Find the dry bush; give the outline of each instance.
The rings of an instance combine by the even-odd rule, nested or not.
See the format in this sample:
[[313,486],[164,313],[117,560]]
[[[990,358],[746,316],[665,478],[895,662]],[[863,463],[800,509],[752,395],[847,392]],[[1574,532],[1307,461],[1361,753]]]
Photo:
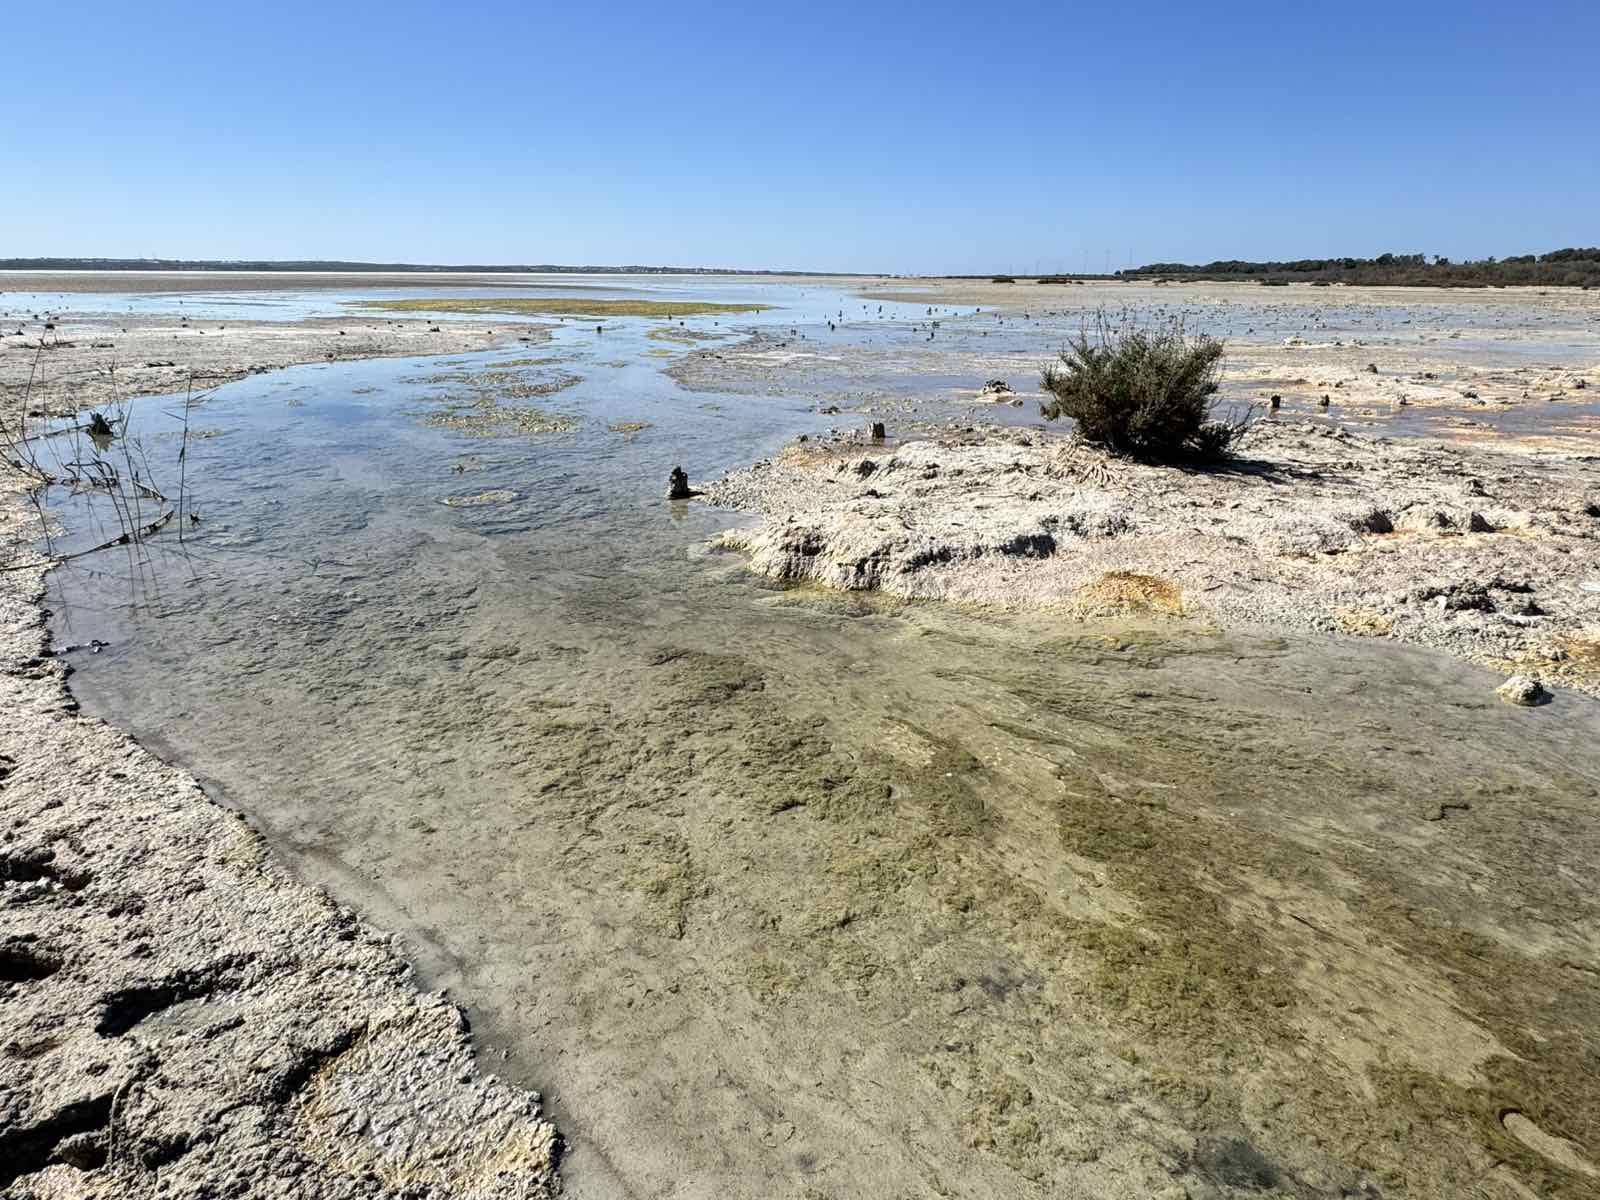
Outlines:
[[1055,398],[1040,405],[1045,419],[1073,418],[1083,438],[1129,456],[1155,460],[1187,457],[1214,458],[1223,455],[1244,432],[1250,421],[1216,420],[1214,396],[1219,387],[1224,344],[1208,336],[1188,337],[1180,320],[1158,327],[1141,326],[1128,313],[1113,322],[1103,311],[1097,314],[1094,329],[1082,331],[1043,373],[1044,386]]

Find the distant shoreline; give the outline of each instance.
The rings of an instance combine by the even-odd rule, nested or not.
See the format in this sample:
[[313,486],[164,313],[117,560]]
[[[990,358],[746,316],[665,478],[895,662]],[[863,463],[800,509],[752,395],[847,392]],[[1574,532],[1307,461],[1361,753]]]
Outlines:
[[[596,280],[586,283],[563,283],[561,274],[553,270],[530,270],[520,274],[512,270],[458,271],[430,268],[399,270],[316,270],[282,267],[257,271],[241,267],[217,268],[12,268],[0,261],[0,294],[180,293],[343,289],[476,287],[481,288],[539,287],[566,291],[614,286]],[[823,282],[833,279],[852,283],[890,281],[898,277],[872,276],[787,275],[779,273],[739,272],[722,276],[734,284],[787,279]],[[630,276],[614,267],[597,273],[623,281]],[[674,278],[664,270],[652,269],[642,272],[665,281]],[[701,270],[691,273],[697,281],[712,278],[716,273]]]
[[734,275],[828,277],[873,277],[872,273],[632,265],[622,266],[540,264],[536,265],[448,265],[325,260],[209,260],[37,257],[33,258],[0,258],[0,271],[175,272],[421,274],[587,274]]
[[1001,284],[1066,284],[1095,282],[1187,283],[1236,282],[1275,287],[1296,283],[1323,286],[1494,288],[1522,286],[1592,289],[1600,286],[1600,248],[1574,248],[1544,254],[1461,262],[1421,255],[1383,255],[1373,259],[1341,258],[1256,262],[1232,260],[1200,264],[1170,262],[1149,264],[1106,273],[907,273],[828,271],[764,268],[641,265],[377,263],[347,260],[225,260],[105,258],[48,256],[0,258],[0,274],[19,272],[54,274],[157,274],[192,273],[280,278],[285,276],[402,277],[577,275],[732,277],[819,279],[944,279]]

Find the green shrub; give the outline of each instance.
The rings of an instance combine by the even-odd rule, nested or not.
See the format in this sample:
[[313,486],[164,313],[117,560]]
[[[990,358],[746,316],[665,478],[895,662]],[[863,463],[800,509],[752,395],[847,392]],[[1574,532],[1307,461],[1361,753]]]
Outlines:
[[1226,453],[1248,426],[1248,421],[1215,420],[1215,395],[1219,389],[1224,344],[1208,336],[1188,337],[1180,320],[1157,328],[1140,325],[1126,313],[1114,323],[1101,311],[1092,331],[1082,331],[1043,373],[1043,385],[1054,397],[1040,406],[1045,419],[1073,418],[1085,439],[1139,458],[1218,457]]

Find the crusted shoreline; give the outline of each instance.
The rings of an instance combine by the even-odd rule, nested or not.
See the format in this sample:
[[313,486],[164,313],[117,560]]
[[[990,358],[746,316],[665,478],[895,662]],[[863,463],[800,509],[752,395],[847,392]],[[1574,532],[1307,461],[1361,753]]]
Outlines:
[[1504,444],[1441,443],[1374,437],[1323,424],[1263,421],[1252,431],[1237,460],[1211,471],[1116,460],[1063,434],[958,425],[888,447],[861,433],[802,443],[709,486],[711,502],[762,514],[758,523],[722,534],[720,545],[748,553],[752,570],[769,578],[909,597],[1020,607],[1060,607],[1091,615],[1137,610],[1231,624],[1388,638],[1439,649],[1469,661],[1600,696],[1600,456]]
[[[0,464],[0,564],[0,628],[0,1020],[6,1076],[0,1083],[0,1192],[22,1198],[289,1194],[306,1197],[536,1198],[557,1192],[558,1135],[534,1095],[480,1069],[464,1013],[444,996],[420,992],[395,940],[287,873],[244,819],[213,802],[190,774],[166,765],[116,728],[78,715],[64,662],[49,652],[41,568],[29,569],[38,520],[23,498],[21,474]],[[442,341],[453,351],[488,344],[482,331],[374,337],[359,350],[332,323],[233,330],[213,371],[229,377],[266,365],[426,352]],[[44,351],[84,366],[31,393],[36,417],[107,403],[111,376],[87,347]],[[146,324],[98,359],[137,352],[144,340],[180,336]],[[170,391],[163,368],[146,368],[120,395]],[[23,394],[10,389],[4,415],[18,417]]]
[[120,399],[179,394],[191,385],[197,391],[286,367],[382,358],[443,355],[549,341],[547,327],[527,324],[495,327],[457,322],[438,324],[424,320],[374,320],[370,318],[317,318],[295,322],[224,322],[167,316],[124,318],[73,316],[60,320],[18,320],[13,312],[0,327],[0,416],[16,428],[14,417],[66,416]]

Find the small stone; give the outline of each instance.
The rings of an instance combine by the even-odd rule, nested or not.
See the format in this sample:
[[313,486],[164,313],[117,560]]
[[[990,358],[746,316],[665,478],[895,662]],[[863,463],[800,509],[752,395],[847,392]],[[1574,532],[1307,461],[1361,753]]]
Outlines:
[[1513,1136],[1537,1153],[1571,1171],[1594,1178],[1600,1177],[1600,1169],[1583,1157],[1577,1144],[1567,1139],[1546,1132],[1520,1112],[1512,1111],[1501,1117],[1501,1125]]
[[1538,678],[1524,675],[1514,675],[1496,689],[1496,694],[1508,704],[1527,707],[1537,706],[1548,701],[1549,695]]
[[53,1156],[81,1171],[93,1171],[105,1164],[108,1148],[106,1135],[99,1131],[90,1131],[72,1135],[56,1143]]
[[1394,524],[1397,529],[1414,532],[1435,532],[1454,528],[1454,522],[1449,514],[1441,510],[1423,505],[1414,505],[1403,512]]
[[1358,532],[1377,534],[1388,534],[1394,532],[1393,520],[1388,512],[1373,505],[1351,514],[1348,519],[1352,529]]

